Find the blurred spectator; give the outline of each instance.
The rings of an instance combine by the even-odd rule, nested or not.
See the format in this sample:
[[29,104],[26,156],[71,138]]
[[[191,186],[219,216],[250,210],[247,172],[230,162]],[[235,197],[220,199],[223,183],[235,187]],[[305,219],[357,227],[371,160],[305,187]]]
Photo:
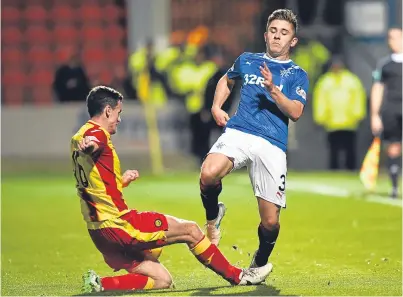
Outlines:
[[175,67],[173,74],[177,91],[184,99],[184,103],[189,114],[190,118],[191,147],[191,151],[201,162],[204,157],[206,152],[205,146],[208,145],[208,140],[206,140],[206,124],[202,119],[202,111],[204,104],[204,93],[206,89],[208,81],[217,70],[216,64],[210,60],[206,60],[206,53],[205,48],[200,48],[197,52],[194,60],[189,58],[185,59]]
[[323,70],[330,57],[330,52],[320,41],[311,39],[306,36],[301,32],[298,45],[293,52],[292,57],[293,61],[307,72],[308,76],[310,80],[310,92],[315,84],[318,78],[323,72]]
[[160,107],[164,106],[167,100],[167,83],[163,75],[155,68],[156,55],[153,40],[148,40],[145,47],[140,48],[132,54],[129,59],[129,66],[131,71],[134,88],[137,90],[137,95],[140,100],[143,101],[151,100],[151,102]]
[[191,91],[186,98],[186,107],[190,115],[191,144],[192,152],[198,159],[201,164],[209,149],[210,125],[209,126],[210,114],[207,115],[203,109],[205,102],[205,92],[207,88],[208,81],[217,70],[217,66],[215,61],[207,59],[207,53],[205,48],[199,50],[195,58],[196,71],[194,75],[192,90]]
[[59,101],[62,102],[70,102],[74,101],[85,102],[86,97],[90,90],[90,86],[88,78],[86,73],[83,67],[82,67],[78,52],[75,50],[70,49],[66,49],[67,63],[60,66],[56,71],[53,86],[55,92]]
[[[213,103],[215,91],[218,82],[221,78],[227,71],[226,65],[223,52],[219,49],[212,48],[208,55],[210,60],[215,63],[217,67],[216,71],[210,78],[207,83],[206,89],[204,93],[204,103],[203,107],[201,111],[201,119],[203,127],[201,130],[202,132],[199,137],[200,141],[200,153],[203,157],[207,154],[210,148],[210,137],[212,130],[217,129],[221,131],[223,127],[219,127],[214,120],[211,113],[211,108]],[[229,113],[231,107],[234,100],[235,92],[231,92],[228,98],[221,108],[226,112]]]
[[339,161],[340,153],[345,152],[346,156],[346,168],[353,171],[356,167],[356,131],[360,122],[366,116],[366,93],[361,81],[357,76],[345,68],[343,61],[338,57],[334,57],[329,71],[321,76],[314,88],[313,95],[313,113],[314,121],[319,125],[324,127],[328,134],[328,142],[330,150],[329,161],[329,165],[330,169],[340,169]]
[[114,72],[114,73],[111,84],[115,89],[119,90],[123,95],[125,99],[133,100],[137,100],[137,92],[132,83],[132,77],[125,68],[124,66],[117,66]]
[[186,63],[190,59],[194,58],[197,50],[197,46],[190,44],[186,42],[186,36],[185,32],[181,31],[176,31],[171,33],[170,40],[170,45],[165,49],[159,52],[156,56],[155,63],[155,67],[157,71],[160,75],[161,81],[169,97],[183,100],[183,95],[175,79],[176,69],[180,67],[182,63]]

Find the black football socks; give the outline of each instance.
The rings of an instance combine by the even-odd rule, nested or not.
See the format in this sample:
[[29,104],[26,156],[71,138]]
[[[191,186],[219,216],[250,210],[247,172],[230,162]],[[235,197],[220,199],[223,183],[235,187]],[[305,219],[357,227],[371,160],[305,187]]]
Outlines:
[[401,164],[400,157],[394,157],[396,158],[388,157],[388,170],[389,174],[392,184],[392,192],[391,194],[392,198],[396,198],[398,194],[398,181]]
[[280,225],[279,224],[273,229],[271,230],[265,229],[261,223],[258,228],[259,246],[259,248],[256,254],[255,261],[256,265],[259,267],[266,265],[275,245],[275,243],[279,234],[280,229]]
[[222,190],[222,186],[221,179],[219,182],[214,185],[203,185],[201,181],[200,182],[200,194],[202,201],[204,207],[206,211],[206,219],[209,220],[213,220],[217,218],[219,212],[218,203],[218,197]]

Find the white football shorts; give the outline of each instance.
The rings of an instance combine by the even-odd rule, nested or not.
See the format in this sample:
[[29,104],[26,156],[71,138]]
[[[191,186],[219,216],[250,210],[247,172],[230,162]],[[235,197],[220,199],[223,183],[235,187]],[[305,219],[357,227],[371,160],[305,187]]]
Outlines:
[[218,139],[212,147],[209,153],[221,153],[233,160],[234,166],[233,171],[241,168],[247,166],[251,183],[254,191],[255,196],[285,208],[286,206],[286,197],[285,193],[287,166],[286,153],[279,148],[268,141],[260,137],[233,129],[227,128],[223,134]]

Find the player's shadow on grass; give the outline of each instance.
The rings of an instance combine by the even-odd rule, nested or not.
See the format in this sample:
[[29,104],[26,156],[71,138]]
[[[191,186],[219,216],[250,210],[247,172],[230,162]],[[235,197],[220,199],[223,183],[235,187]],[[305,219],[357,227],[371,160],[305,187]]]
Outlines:
[[[256,289],[245,292],[236,292],[235,293],[236,289],[232,292],[222,293],[221,294],[214,291],[220,288],[224,288],[224,286],[222,287],[202,288],[194,290],[188,290],[190,291],[195,291],[188,295],[193,296],[214,296],[212,295],[221,296],[279,296],[280,294],[280,290],[270,285],[257,285],[259,286],[254,286],[255,288]],[[187,290],[180,290],[177,292],[186,292]]]
[[[169,294],[169,295],[173,294],[177,295],[179,293],[184,296],[249,296],[280,296],[280,290],[270,285],[257,285],[259,286],[254,286],[256,290],[252,290],[244,292],[236,292],[237,288],[236,286],[233,291],[230,286],[221,286],[204,288],[196,289],[187,289],[181,290],[171,289],[139,291],[112,291],[96,293],[88,294],[80,294],[74,296],[113,296],[136,295],[140,295],[159,296]],[[214,291],[225,288],[229,291],[222,294]]]

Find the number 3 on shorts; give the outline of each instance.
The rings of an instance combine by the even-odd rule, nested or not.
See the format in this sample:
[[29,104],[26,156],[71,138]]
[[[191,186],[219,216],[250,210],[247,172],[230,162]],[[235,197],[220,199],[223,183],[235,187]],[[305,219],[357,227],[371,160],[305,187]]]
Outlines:
[[286,191],[285,190],[286,175],[284,174],[283,173],[280,177],[281,181],[281,185],[277,188],[282,192]]

